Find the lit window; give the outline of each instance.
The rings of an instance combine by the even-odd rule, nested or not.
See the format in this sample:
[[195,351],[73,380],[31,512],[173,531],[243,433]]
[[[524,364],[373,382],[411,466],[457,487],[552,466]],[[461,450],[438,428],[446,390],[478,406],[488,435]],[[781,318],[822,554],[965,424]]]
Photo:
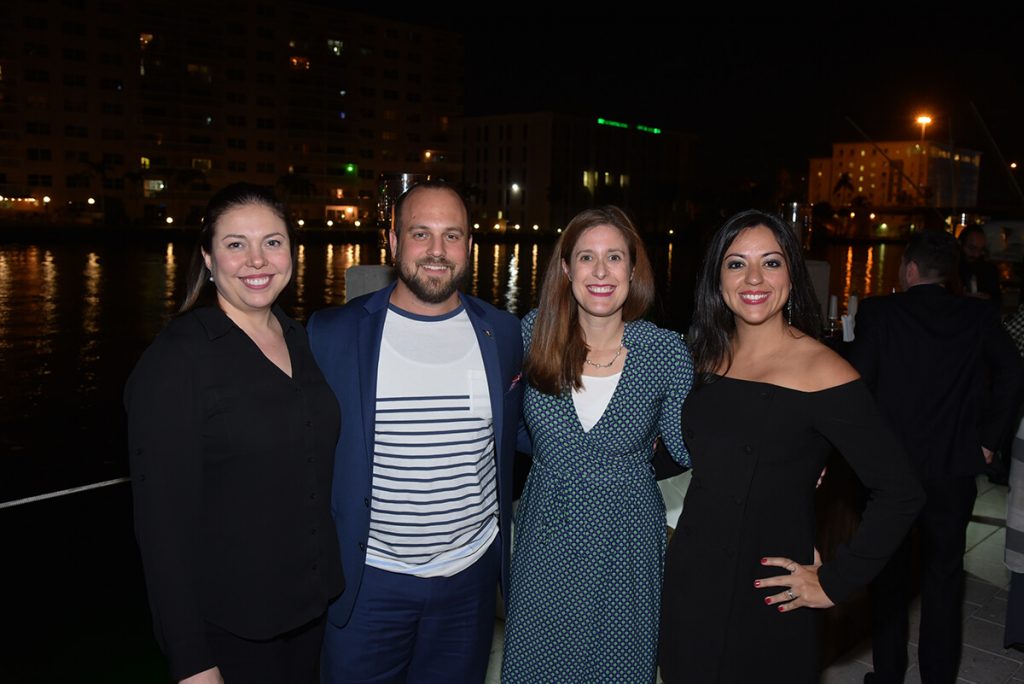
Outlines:
[[862,149],[860,152],[861,157],[866,156],[866,151]]
[[157,180],[143,180],[143,191],[144,197],[154,197],[156,196],[165,189],[165,184],[163,180]]
[[212,167],[212,160],[205,158],[193,158],[191,161],[191,165],[194,170],[198,170],[204,172],[209,172]]
[[629,176],[626,174],[621,174],[620,177],[620,186],[623,187],[628,187],[629,185]]
[[144,32],[139,34],[140,48],[145,49],[153,40],[153,34]]
[[604,184],[607,185],[611,185],[612,183],[612,175],[611,173],[606,171],[604,174]]
[[142,156],[139,162],[141,169],[150,169],[150,160],[148,157]]
[[344,48],[344,42],[340,40],[327,40],[327,46],[330,52],[335,55],[340,55]]
[[296,56],[292,56],[290,59],[290,64],[293,70],[310,70],[310,63],[308,57]]

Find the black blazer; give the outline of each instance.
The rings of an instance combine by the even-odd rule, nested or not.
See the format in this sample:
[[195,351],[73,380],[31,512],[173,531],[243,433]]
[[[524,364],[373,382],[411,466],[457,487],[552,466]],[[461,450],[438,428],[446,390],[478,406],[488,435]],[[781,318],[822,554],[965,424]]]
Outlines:
[[1014,345],[987,302],[954,296],[940,285],[924,284],[890,296],[870,298],[861,303],[855,322],[855,340],[847,351],[849,359],[865,379],[892,431],[899,436],[921,479],[977,475],[985,466],[980,446],[996,449],[1012,424],[1022,377],[1021,361]]
[[253,341],[219,309],[203,307],[173,320],[145,353],[132,374],[125,390],[136,532],[141,552],[157,639],[169,659],[172,677],[179,679],[215,666],[205,642],[206,621],[248,639],[268,639],[303,625],[325,613],[329,600],[340,593],[344,585],[338,547],[329,510],[334,447],[339,433],[339,406],[312,357],[304,329],[275,308],[274,312],[282,325],[292,364],[291,379],[265,357]]

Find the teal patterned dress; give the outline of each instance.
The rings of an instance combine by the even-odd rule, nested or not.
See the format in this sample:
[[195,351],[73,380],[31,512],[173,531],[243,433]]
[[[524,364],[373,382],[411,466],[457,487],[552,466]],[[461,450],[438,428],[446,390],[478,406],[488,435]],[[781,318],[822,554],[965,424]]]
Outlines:
[[[665,509],[651,463],[655,438],[660,435],[676,461],[689,466],[689,458],[681,435],[680,410],[694,378],[691,356],[681,336],[642,320],[626,324],[623,343],[628,352],[619,382],[602,417],[588,433],[583,431],[569,392],[551,397],[527,385],[523,415],[533,443],[533,464],[516,514],[502,678],[507,683],[587,682],[644,683],[654,682],[664,553],[666,546]],[[524,345],[528,348],[536,311],[523,320]]]

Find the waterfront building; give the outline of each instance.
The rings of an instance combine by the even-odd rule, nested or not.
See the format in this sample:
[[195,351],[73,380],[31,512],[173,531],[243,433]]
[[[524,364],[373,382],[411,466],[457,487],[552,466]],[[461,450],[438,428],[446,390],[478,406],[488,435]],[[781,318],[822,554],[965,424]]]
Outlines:
[[812,203],[827,202],[836,207],[849,206],[861,203],[876,207],[974,207],[977,201],[981,152],[929,141],[884,141],[875,143],[865,142],[834,143],[831,157],[811,158],[808,182],[808,200]]
[[126,0],[40,0],[7,6],[0,33],[0,216],[14,213],[57,221],[196,222],[212,189],[240,179],[275,187],[309,225],[374,217],[379,174],[406,172],[453,176],[450,125],[463,107],[463,49],[460,35],[448,31],[364,15],[324,3],[179,0],[173,3],[137,3]]
[[581,208],[613,203],[624,208],[645,233],[667,233],[682,227],[692,211],[686,200],[691,185],[692,136],[659,128],[644,123],[549,112],[465,116],[457,122],[461,153],[460,164],[471,210],[483,230],[549,232],[564,226]]
[[970,210],[977,206],[981,152],[930,141],[834,142],[831,157],[811,158],[809,162],[808,202],[827,211],[815,211],[816,217],[825,221],[831,233],[853,237],[896,237],[927,225],[944,225],[950,228],[967,221]]

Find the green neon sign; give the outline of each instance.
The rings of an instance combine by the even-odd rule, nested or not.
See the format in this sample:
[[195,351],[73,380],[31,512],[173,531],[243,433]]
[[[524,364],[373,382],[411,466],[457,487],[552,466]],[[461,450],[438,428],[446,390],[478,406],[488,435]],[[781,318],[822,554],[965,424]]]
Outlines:
[[[602,118],[598,118],[596,122],[600,125],[610,126],[618,128],[629,129],[631,125],[627,123]],[[663,133],[660,128],[643,125],[638,124],[632,127],[639,131],[657,135]]]

